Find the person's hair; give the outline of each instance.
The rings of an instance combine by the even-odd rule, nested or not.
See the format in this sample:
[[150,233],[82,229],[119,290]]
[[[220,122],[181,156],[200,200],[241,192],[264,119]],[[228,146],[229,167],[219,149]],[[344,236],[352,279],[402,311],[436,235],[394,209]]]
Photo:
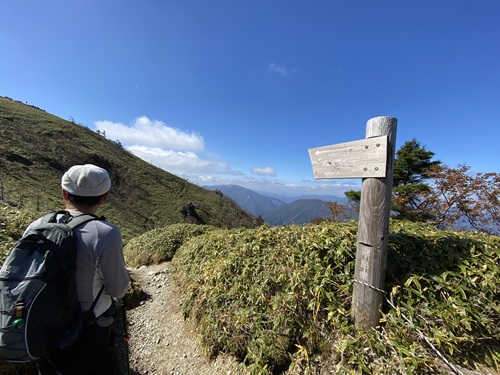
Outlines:
[[91,197],[80,196],[74,195],[68,192],[67,191],[68,200],[74,204],[86,207],[92,207],[98,204],[101,200],[107,193],[104,194],[99,196],[89,196]]

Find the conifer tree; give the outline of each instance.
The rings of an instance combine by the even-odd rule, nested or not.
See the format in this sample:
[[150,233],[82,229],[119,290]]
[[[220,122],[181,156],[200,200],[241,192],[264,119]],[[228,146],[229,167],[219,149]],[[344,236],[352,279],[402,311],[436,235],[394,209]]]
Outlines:
[[[427,202],[420,200],[421,194],[431,189],[427,183],[428,175],[432,168],[441,164],[441,162],[431,160],[435,154],[424,146],[415,138],[410,141],[408,141],[397,151],[394,164],[393,185],[393,193],[392,210],[397,213],[397,217],[403,219],[409,219],[415,221],[423,221],[431,219],[424,207]],[[344,192],[346,196],[351,203],[360,204],[361,192],[352,190]]]
[[429,191],[430,187],[427,181],[430,173],[433,168],[441,164],[441,161],[431,161],[435,153],[429,150],[414,138],[410,141],[408,141],[397,151],[394,166],[392,210],[398,213],[398,218],[405,219],[409,219],[413,221],[426,221],[432,219],[425,208],[427,202],[421,199],[423,193]]

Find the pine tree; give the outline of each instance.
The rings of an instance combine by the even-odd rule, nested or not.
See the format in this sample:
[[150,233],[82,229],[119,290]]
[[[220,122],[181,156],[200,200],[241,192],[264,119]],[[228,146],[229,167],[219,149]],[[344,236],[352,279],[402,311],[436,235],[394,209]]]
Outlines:
[[429,173],[433,167],[440,165],[441,161],[431,161],[435,153],[426,149],[421,143],[415,139],[408,141],[397,151],[394,166],[393,189],[393,202],[392,210],[398,213],[398,217],[404,219],[409,219],[413,221],[424,221],[432,219],[424,208],[427,202],[421,199],[422,194],[429,190],[430,188],[426,181],[429,177]]
[[[441,161],[433,161],[431,160],[435,154],[424,146],[414,138],[410,141],[407,141],[396,153],[393,178],[393,193],[392,210],[397,213],[398,218],[416,221],[423,221],[431,219],[423,206],[427,203],[420,198],[422,194],[431,188],[426,182],[428,178],[428,173],[436,166],[440,165]],[[360,204],[361,192],[352,190],[344,192],[346,196],[351,203]]]

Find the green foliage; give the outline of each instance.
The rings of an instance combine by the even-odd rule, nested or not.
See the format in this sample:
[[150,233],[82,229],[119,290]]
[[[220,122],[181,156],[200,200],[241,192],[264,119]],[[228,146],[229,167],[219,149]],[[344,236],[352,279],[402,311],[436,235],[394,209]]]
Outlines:
[[293,366],[307,374],[321,369],[340,374],[419,374],[440,373],[434,352],[418,335],[417,328],[452,362],[468,368],[488,367],[499,370],[500,289],[497,282],[500,278],[499,260],[500,238],[476,234],[438,231],[432,226],[397,221],[391,225],[386,283],[389,297],[397,308],[385,306],[379,330],[361,331],[354,328],[350,317],[357,225],[352,223],[324,223],[319,225],[263,228],[248,230],[215,230],[192,239],[179,249],[174,258],[177,269],[176,277],[182,288],[184,314],[193,320],[199,329],[201,340],[208,354],[214,356],[221,352],[229,352],[241,359],[253,374],[279,373]]
[[8,255],[15,242],[21,237],[26,228],[35,218],[31,212],[15,208],[0,202],[0,263],[2,263]]
[[435,153],[426,149],[426,147],[421,145],[421,143],[414,138],[410,141],[405,142],[397,152],[394,164],[394,181],[393,183],[395,187],[403,185],[412,185],[422,183],[426,178],[426,173],[434,166],[441,164],[441,161],[431,161]]
[[[179,280],[183,290],[185,312],[197,322],[201,330],[202,341],[211,355],[215,355],[219,352],[230,352],[242,359],[249,365],[276,368],[288,365],[290,360],[289,355],[298,344],[307,348],[308,352],[314,352],[324,345],[322,338],[329,311],[345,310],[349,293],[349,284],[346,280],[352,271],[352,252],[355,245],[355,224],[343,226],[310,226],[306,228],[296,226],[265,228],[253,230],[219,230],[194,238],[181,248],[174,259],[179,266]],[[338,261],[329,262],[332,257]],[[328,305],[329,309],[321,308]]]
[[361,199],[361,192],[359,191],[355,191],[351,190],[345,192],[345,195],[349,201],[350,202],[355,203],[359,203]]
[[205,225],[185,224],[173,224],[163,228],[151,230],[138,237],[130,240],[124,248],[124,255],[127,265],[133,267],[138,267],[144,265],[158,264],[162,262],[171,260],[179,247],[186,241],[191,238],[215,229],[215,227]]
[[47,212],[61,208],[62,204],[60,181],[62,174],[74,164],[94,163],[108,170],[112,180],[112,189],[108,203],[101,208],[100,214],[106,216],[110,221],[119,225],[126,241],[148,230],[171,224],[190,222],[191,218],[182,213],[190,203],[200,223],[220,227],[254,227],[262,224],[262,221],[242,210],[232,201],[213,192],[193,184],[152,165],[124,150],[122,145],[81,125],[57,117],[37,108],[0,96],[0,200],[17,207],[28,207],[40,216]]
[[[392,210],[398,213],[398,218],[403,220],[422,221],[430,219],[427,211],[417,209],[422,202],[421,198],[421,194],[429,190],[429,185],[425,182],[431,169],[436,166],[442,163],[439,161],[432,161],[435,152],[427,150],[416,138],[409,141],[405,142],[397,152],[395,156],[393,178],[393,189]],[[350,202],[359,204],[361,199],[361,191],[345,191],[346,196]]]
[[454,362],[466,367],[473,367],[477,364],[482,364],[496,369],[500,369],[500,287],[498,283],[500,279],[500,237],[468,232],[437,231],[432,225],[417,224],[410,227],[407,223],[396,223],[392,226],[395,233],[391,236],[389,255],[390,254],[387,271],[390,276],[386,287],[392,290],[391,297],[398,306],[398,312],[390,311],[385,318],[388,325],[399,324],[403,314],[413,322],[413,327],[421,330],[446,355],[452,358]]
[[34,362],[26,363],[16,363],[8,362],[3,359],[0,359],[0,374],[5,375],[36,375],[39,373]]
[[432,161],[435,152],[427,150],[417,139],[413,139],[404,143],[402,147],[396,152],[396,156],[394,164],[393,187],[393,205],[392,209],[398,213],[398,218],[416,221],[425,221],[431,219],[425,210],[418,210],[419,206],[422,202],[420,198],[422,192],[429,190],[429,186],[425,181],[432,168],[441,164],[441,161]]

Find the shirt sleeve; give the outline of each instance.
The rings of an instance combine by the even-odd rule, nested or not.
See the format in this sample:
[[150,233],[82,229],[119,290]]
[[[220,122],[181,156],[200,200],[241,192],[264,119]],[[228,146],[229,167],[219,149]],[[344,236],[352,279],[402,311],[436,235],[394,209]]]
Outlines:
[[98,245],[100,247],[98,263],[103,279],[104,284],[107,294],[114,298],[122,298],[128,290],[130,285],[130,279],[125,264],[123,253],[123,246],[121,234],[118,227],[114,227],[113,230],[109,231],[104,237],[99,240]]

